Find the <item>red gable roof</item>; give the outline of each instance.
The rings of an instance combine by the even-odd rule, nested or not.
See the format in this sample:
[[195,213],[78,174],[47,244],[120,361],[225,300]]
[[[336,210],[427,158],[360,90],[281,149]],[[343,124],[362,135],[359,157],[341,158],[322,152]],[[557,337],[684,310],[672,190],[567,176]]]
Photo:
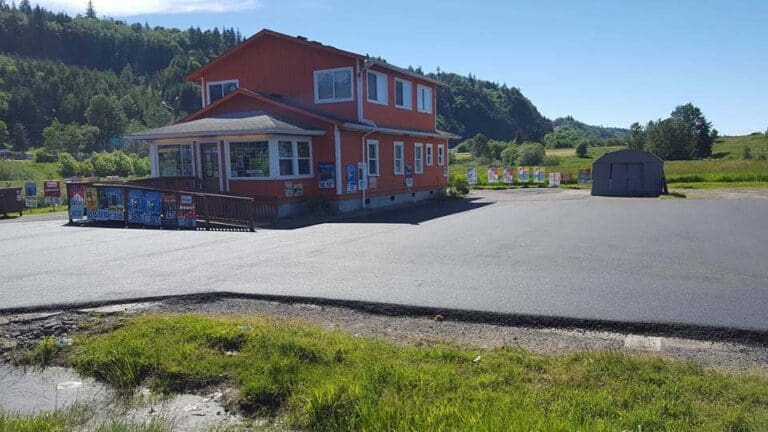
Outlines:
[[187,76],[186,80],[190,82],[198,82],[204,73],[223,59],[232,55],[251,45],[264,36],[270,36],[302,44],[314,48],[328,51],[340,55],[352,58],[358,60],[364,60],[368,59],[378,66],[418,78],[437,85],[444,85],[444,84],[431,78],[406,69],[395,66],[379,60],[372,59],[363,55],[343,50],[314,41],[310,41],[303,37],[295,37],[267,29],[263,29],[239,44],[227,50],[219,56]]

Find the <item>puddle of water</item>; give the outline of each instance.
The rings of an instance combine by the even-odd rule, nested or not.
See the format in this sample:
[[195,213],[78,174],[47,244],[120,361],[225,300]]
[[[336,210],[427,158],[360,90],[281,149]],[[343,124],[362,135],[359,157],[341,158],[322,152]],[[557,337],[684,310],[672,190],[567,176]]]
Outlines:
[[6,411],[23,414],[31,414],[63,408],[76,404],[87,404],[91,405],[109,400],[112,396],[112,392],[104,386],[92,379],[82,377],[70,369],[55,367],[50,367],[43,370],[22,369],[0,364],[0,408]]

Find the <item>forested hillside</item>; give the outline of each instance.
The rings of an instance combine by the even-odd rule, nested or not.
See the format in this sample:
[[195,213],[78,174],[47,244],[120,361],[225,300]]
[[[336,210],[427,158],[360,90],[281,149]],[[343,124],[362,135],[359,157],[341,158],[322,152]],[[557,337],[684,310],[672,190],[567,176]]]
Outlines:
[[[200,107],[199,88],[183,81],[186,75],[243,39],[236,29],[212,30],[163,28],[97,17],[96,11],[89,10],[76,17],[51,12],[23,0],[17,7],[0,0],[0,145],[22,150],[47,144],[45,140],[68,141],[67,150],[77,157],[86,156],[92,151],[107,150],[120,145],[119,138],[128,132],[167,124]],[[518,89],[467,76],[439,71],[431,76],[447,84],[437,92],[440,128],[468,137],[481,132],[493,140],[541,141],[554,127]]]

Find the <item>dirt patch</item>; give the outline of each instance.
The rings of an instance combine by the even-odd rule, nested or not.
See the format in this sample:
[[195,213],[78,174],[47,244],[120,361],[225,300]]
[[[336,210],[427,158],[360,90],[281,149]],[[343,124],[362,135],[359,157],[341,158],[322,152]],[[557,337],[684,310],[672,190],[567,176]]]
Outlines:
[[719,189],[694,189],[680,188],[675,190],[685,193],[687,198],[700,199],[715,199],[738,200],[768,200],[768,188],[741,188]]

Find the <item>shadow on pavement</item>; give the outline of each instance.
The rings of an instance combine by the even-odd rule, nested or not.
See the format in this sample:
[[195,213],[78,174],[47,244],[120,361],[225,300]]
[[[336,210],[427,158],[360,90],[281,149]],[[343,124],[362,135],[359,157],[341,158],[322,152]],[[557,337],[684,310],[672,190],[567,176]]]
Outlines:
[[287,230],[327,223],[370,223],[407,224],[416,225],[431,220],[455,214],[473,210],[492,204],[494,202],[486,200],[480,201],[480,197],[464,197],[460,198],[448,198],[426,201],[389,208],[380,208],[349,214],[324,217],[304,217],[287,219],[262,228],[266,229]]

